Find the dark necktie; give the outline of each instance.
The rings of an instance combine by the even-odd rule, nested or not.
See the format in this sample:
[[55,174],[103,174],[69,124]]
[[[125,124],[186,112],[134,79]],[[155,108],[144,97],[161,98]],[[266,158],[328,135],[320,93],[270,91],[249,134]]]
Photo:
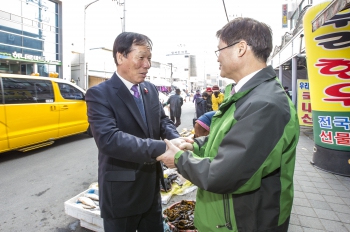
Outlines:
[[140,112],[144,122],[145,122],[146,126],[147,124],[147,123],[145,111],[142,99],[141,100],[140,94],[138,90],[138,85],[133,85],[131,88],[131,89],[134,93],[134,99]]
[[133,85],[131,89],[134,93],[134,95],[136,98],[140,98],[140,94],[138,90],[138,85]]

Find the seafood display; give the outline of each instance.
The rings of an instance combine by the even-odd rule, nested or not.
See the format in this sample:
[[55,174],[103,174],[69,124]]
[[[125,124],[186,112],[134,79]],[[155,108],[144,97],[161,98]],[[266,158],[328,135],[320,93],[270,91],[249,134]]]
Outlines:
[[95,210],[99,210],[99,194],[98,189],[89,189],[89,190],[77,198],[77,202],[78,204],[81,203],[80,205],[85,209]]
[[[178,176],[178,174],[177,173],[173,173],[171,174],[170,174],[166,177],[164,177],[164,182],[166,186],[167,190],[168,191],[172,189],[172,183],[173,183],[177,180]],[[165,189],[164,191],[163,187],[161,187],[161,191],[163,191],[164,193]]]
[[194,218],[195,202],[193,201],[182,200],[182,201],[174,204],[163,211],[164,217],[168,223],[170,227],[174,231],[182,232],[183,231],[197,231],[194,225]]

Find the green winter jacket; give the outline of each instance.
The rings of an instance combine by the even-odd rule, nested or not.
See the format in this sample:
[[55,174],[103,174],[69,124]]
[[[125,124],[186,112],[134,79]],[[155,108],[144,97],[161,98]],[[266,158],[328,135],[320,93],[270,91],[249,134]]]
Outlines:
[[293,104],[286,95],[271,66],[269,66],[256,73],[233,97],[229,94],[231,86],[227,88],[224,101],[215,115],[213,116],[209,136],[195,139],[194,151],[179,151],[175,156],[175,163],[179,173],[199,187],[196,198],[195,225],[200,232],[224,231],[242,231],[246,232],[257,231],[287,231],[293,200],[293,177],[295,162],[296,148],[299,136],[299,127],[297,115]]

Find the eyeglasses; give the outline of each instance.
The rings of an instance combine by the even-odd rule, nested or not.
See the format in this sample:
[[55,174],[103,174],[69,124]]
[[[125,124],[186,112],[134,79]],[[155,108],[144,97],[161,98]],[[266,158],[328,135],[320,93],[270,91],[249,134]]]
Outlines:
[[216,51],[215,52],[216,56],[218,57],[220,53],[220,51],[229,47],[233,46],[241,41],[237,41],[239,42],[236,42],[232,44],[220,49]]

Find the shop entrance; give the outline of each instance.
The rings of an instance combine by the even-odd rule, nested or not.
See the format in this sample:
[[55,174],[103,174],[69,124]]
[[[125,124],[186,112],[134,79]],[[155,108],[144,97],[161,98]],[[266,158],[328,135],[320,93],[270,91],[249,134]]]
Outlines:
[[22,62],[21,67],[21,74],[24,75],[31,75],[34,71],[34,69],[33,64],[23,64]]
[[0,73],[20,74],[25,75],[31,75],[34,71],[34,64],[32,63],[22,63],[18,61],[0,60]]

